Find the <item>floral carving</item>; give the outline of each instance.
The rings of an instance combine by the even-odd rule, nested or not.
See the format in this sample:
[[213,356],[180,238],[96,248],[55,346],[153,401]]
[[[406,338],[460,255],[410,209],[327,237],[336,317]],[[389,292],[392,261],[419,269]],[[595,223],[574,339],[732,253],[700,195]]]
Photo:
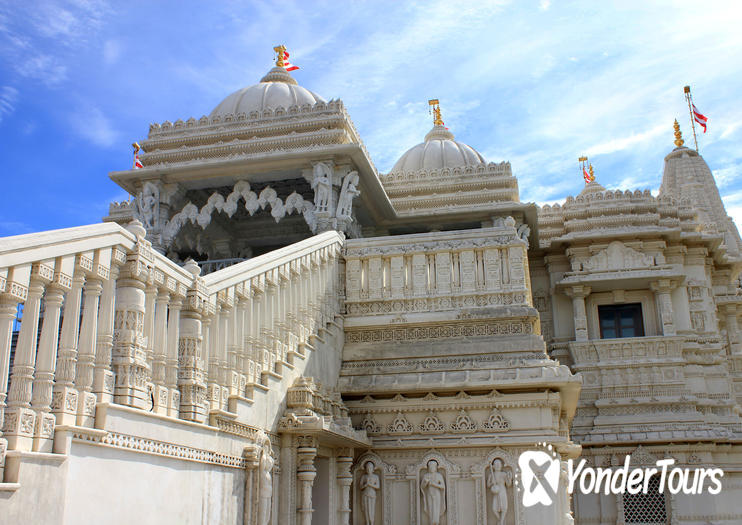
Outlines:
[[450,430],[453,432],[472,432],[477,430],[477,425],[472,419],[466,411],[462,409],[457,416],[454,422],[450,424]]

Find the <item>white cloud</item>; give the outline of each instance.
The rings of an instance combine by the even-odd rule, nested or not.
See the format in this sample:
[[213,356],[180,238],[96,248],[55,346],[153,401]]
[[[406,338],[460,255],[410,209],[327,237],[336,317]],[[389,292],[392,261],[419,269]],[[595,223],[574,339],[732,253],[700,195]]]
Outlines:
[[25,77],[40,81],[49,86],[55,86],[67,79],[67,67],[63,64],[57,58],[47,54],[41,54],[36,56],[30,57],[16,64],[15,68],[18,73]]
[[648,140],[668,133],[668,126],[661,124],[641,133],[634,134],[624,137],[612,139],[606,142],[589,147],[586,151],[587,157],[614,153],[622,151],[639,144],[647,142]]
[[3,118],[14,111],[16,102],[18,97],[18,90],[10,86],[2,86],[0,89],[0,122],[2,122]]
[[742,170],[739,165],[733,165],[713,170],[713,175],[718,188],[722,189],[728,186],[733,182],[738,180]]
[[551,5],[551,0],[540,0],[539,8],[543,11],[545,11],[549,9]]
[[74,113],[71,117],[71,126],[79,135],[99,147],[110,147],[117,142],[119,133],[113,127],[107,116],[97,107],[89,107]]

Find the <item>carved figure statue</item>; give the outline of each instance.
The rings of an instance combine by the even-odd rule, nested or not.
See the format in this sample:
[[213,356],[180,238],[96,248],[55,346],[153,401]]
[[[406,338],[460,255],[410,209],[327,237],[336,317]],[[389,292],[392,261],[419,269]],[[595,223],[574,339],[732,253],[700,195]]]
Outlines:
[[266,437],[263,446],[260,463],[260,486],[259,493],[260,499],[258,523],[261,525],[268,525],[270,520],[272,497],[273,488],[272,479],[272,473],[274,465],[274,460],[272,456],[272,449],[270,444],[270,440]]
[[380,488],[380,480],[378,475],[374,473],[375,469],[375,464],[371,461],[367,461],[365,465],[365,473],[361,478],[360,482],[362,511],[365,525],[375,525],[375,516],[377,492]]
[[158,219],[157,215],[159,211],[159,190],[153,183],[147,182],[139,193],[136,199],[136,211],[139,219],[147,230],[154,228]]
[[497,458],[490,464],[487,479],[487,486],[492,496],[492,511],[496,519],[496,525],[504,525],[508,509],[508,503],[507,486],[512,484],[511,472],[503,470],[503,459]]
[[332,188],[332,176],[331,169],[325,163],[319,162],[315,164],[313,172],[313,178],[311,186],[315,192],[315,212],[328,212],[331,198]]
[[423,509],[428,516],[430,521],[430,525],[440,525],[441,519],[445,514],[446,509],[445,496],[446,487],[444,477],[438,470],[438,461],[430,459],[427,464],[427,471],[422,477],[420,485],[423,501]]
[[360,194],[360,191],[356,189],[359,181],[359,176],[357,171],[352,171],[345,176],[338,201],[336,216],[338,218],[350,218],[351,216],[352,202],[355,197]]

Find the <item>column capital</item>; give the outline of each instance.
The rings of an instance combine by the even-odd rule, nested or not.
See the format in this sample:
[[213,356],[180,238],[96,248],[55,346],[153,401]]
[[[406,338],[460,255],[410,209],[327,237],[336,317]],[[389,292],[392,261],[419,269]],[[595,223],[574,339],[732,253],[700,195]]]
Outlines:
[[564,293],[568,296],[572,298],[584,298],[588,296],[591,292],[591,287],[583,285],[575,285],[564,288]]
[[650,282],[650,290],[660,293],[669,293],[678,286],[678,282],[676,280],[668,279],[658,279],[658,280]]

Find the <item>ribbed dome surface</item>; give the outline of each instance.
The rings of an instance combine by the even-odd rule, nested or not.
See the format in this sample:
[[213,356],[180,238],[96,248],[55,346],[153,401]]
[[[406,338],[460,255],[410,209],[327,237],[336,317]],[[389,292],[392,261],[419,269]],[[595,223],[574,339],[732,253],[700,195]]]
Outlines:
[[243,88],[227,96],[210,114],[210,118],[230,114],[249,113],[255,111],[261,112],[266,109],[275,109],[279,107],[287,108],[293,105],[314,104],[321,101],[326,102],[322,97],[298,85],[295,79],[282,68],[275,67],[257,84]]
[[606,191],[606,188],[597,182],[593,181],[585,185],[585,186],[582,190],[579,195],[585,195],[599,193]]
[[475,150],[466,144],[455,141],[453,133],[442,126],[435,126],[426,136],[424,142],[413,147],[403,154],[393,167],[391,172],[402,172],[417,171],[421,169],[428,170],[437,170],[443,168],[449,168],[469,166],[485,163],[485,159]]

